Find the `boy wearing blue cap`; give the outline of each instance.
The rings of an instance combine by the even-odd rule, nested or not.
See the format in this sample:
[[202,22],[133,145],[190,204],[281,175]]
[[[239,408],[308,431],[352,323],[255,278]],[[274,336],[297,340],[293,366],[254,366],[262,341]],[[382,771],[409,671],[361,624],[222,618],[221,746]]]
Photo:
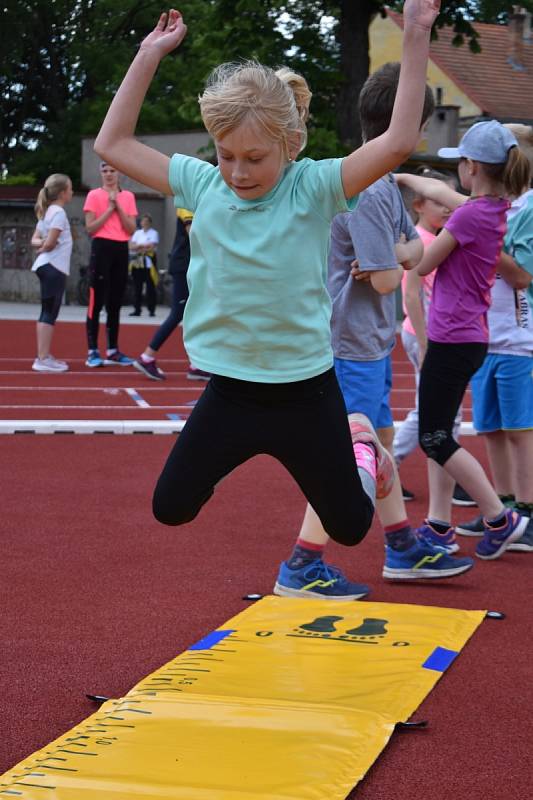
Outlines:
[[498,558],[510,544],[520,539],[529,521],[512,509],[505,508],[477,460],[453,438],[453,421],[470,380],[483,363],[488,347],[487,313],[497,265],[504,275],[506,266],[499,263],[506,227],[507,197],[520,195],[529,173],[529,165],[512,133],[496,120],[478,122],[466,132],[457,148],[442,148],[438,154],[444,158],[459,158],[458,172],[461,185],[471,193],[469,198],[458,193],[439,181],[411,175],[398,176],[399,181],[425,196],[443,203],[454,211],[435,241],[427,248],[417,269],[420,275],[427,275],[437,268],[428,322],[428,350],[421,370],[419,396],[419,442],[430,461],[428,470],[431,496],[439,499],[438,516],[445,526],[450,524],[452,492],[456,481],[475,499],[483,515],[484,527],[483,537],[476,548],[476,556],[488,560]]

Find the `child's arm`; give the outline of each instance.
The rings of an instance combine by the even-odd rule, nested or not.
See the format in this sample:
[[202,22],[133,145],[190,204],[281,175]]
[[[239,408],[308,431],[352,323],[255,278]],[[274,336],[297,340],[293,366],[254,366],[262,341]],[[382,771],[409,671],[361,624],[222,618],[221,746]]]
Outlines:
[[438,14],[440,7],[440,0],[406,0],[403,10],[404,27],[402,60],[398,87],[392,116],[389,128],[385,133],[368,142],[342,160],[342,177],[345,196],[350,199],[385,174],[400,165],[413,151],[419,139],[425,91],[427,63],[431,28]]
[[398,173],[393,176],[398,184],[406,186],[426,198],[446,206],[451,211],[464,204],[469,198],[453,189],[443,181],[437,179],[414,175],[407,173]]
[[425,250],[422,258],[416,269],[420,276],[424,276],[429,274],[441,264],[450,253],[454,250],[458,243],[454,237],[448,230],[444,228],[439,233],[435,239]]
[[497,271],[502,277],[513,289],[522,290],[527,289],[533,279],[533,275],[519,265],[512,256],[502,251],[498,262],[496,266]]
[[42,244],[38,247],[37,253],[40,254],[45,252],[49,252],[55,249],[57,242],[62,231],[57,228],[51,228],[48,233],[46,239],[42,240]]
[[169,158],[155,150],[143,144],[135,138],[135,129],[143,101],[160,62],[165,55],[175,49],[185,37],[187,30],[179,11],[173,9],[167,14],[162,14],[155,28],[144,40],[112,102],[93,147],[101,158],[132,178],[149,187],[168,195],[172,194],[168,180]]
[[413,269],[407,273],[404,297],[405,307],[415,333],[418,342],[419,350],[419,366],[422,362],[427,348],[427,340],[426,325],[424,311],[420,295],[421,289],[421,278],[416,269]]
[[420,238],[414,238],[409,241],[405,241],[405,237],[402,233],[403,240],[402,238],[395,246],[395,250],[398,263],[402,265],[407,270],[411,270],[419,264],[424,252],[424,247]]
[[36,227],[32,235],[31,242],[31,246],[36,249],[41,247],[44,241],[44,240],[39,231],[39,227]]

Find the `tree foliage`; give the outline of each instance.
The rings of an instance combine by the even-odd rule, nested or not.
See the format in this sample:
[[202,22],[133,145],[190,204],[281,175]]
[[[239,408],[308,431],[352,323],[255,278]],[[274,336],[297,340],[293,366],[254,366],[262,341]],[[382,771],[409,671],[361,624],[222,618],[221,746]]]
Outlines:
[[[79,182],[81,136],[95,134],[140,40],[151,30],[162,6],[158,0],[3,0],[3,38],[0,53],[0,92],[3,98],[0,120],[0,160],[9,173],[33,173],[39,182],[54,170],[66,172]],[[356,105],[359,91],[368,74],[368,28],[375,15],[384,12],[385,3],[375,0],[186,0],[186,20],[190,30],[182,46],[162,62],[142,110],[138,131],[144,133],[186,129],[200,125],[197,97],[211,68],[223,61],[252,57],[274,66],[285,62],[306,75],[314,92],[308,152],[316,157],[336,154],[358,142]],[[444,0],[437,26],[452,24],[457,32],[457,45],[464,41],[475,50],[479,47],[472,20],[504,23],[514,4],[497,0]],[[387,5],[400,10],[403,3],[394,0]],[[526,0],[521,4],[533,10],[533,0]]]

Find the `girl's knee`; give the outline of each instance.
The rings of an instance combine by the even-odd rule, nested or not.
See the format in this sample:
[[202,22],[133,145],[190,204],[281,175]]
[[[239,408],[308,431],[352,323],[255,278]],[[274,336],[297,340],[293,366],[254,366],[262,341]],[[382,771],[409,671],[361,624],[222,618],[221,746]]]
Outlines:
[[332,540],[342,545],[351,547],[357,545],[364,539],[370,528],[373,520],[374,511],[374,507],[369,497],[360,504],[355,515],[345,518],[324,523],[324,528]]
[[177,526],[188,523],[195,519],[204,504],[211,497],[212,491],[200,501],[193,503],[185,500],[185,493],[176,496],[175,490],[169,493],[156,486],[152,501],[152,509],[153,515],[158,522],[170,526]]
[[421,432],[419,438],[419,443],[421,448],[427,457],[435,461],[442,466],[459,447],[450,431],[442,430],[438,430],[433,432]]

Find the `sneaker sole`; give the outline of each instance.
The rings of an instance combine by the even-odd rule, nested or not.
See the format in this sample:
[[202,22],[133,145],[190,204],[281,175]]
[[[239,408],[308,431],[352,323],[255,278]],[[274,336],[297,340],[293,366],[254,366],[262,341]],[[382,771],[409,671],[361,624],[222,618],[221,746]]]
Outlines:
[[456,534],[459,534],[463,536],[470,537],[483,537],[483,531],[479,532],[470,530],[468,529],[455,526],[455,530]]
[[157,381],[161,381],[165,379],[164,376],[158,377],[153,375],[144,369],[141,363],[135,361],[132,366],[137,370],[143,374],[149,379]]
[[122,363],[108,359],[104,359],[103,361],[103,365],[108,366],[115,366],[124,367],[133,366],[134,361],[127,363]]
[[453,498],[452,499],[452,505],[466,507],[476,507],[477,503],[474,501],[460,500]]
[[507,549],[508,551],[525,552],[533,552],[533,544],[529,545],[524,543],[522,544],[518,541],[510,544]]
[[516,528],[494,553],[489,555],[479,554],[476,550],[476,556],[483,560],[492,560],[496,559],[505,552],[511,544],[518,541],[522,536],[529,523],[529,518],[525,517],[522,517]]
[[192,376],[188,375],[187,374],[186,379],[192,381],[202,381],[206,382],[210,380],[210,377],[204,376]]
[[288,587],[283,586],[276,582],[273,591],[275,595],[283,597],[290,597],[304,599],[310,599],[315,600],[319,599],[339,601],[348,601],[357,600],[368,595],[370,592],[365,592],[357,594],[336,596],[330,595],[325,595],[315,592],[304,590],[293,589]]
[[438,570],[422,569],[415,571],[407,569],[384,567],[382,574],[384,578],[391,580],[409,580],[434,579],[454,577],[463,574],[471,569],[475,565],[472,563],[460,567],[444,570]]
[[32,366],[32,370],[37,372],[46,373],[52,374],[53,373],[57,374],[62,373],[69,371],[69,367],[63,368],[54,369],[52,368],[46,368],[36,367]]

